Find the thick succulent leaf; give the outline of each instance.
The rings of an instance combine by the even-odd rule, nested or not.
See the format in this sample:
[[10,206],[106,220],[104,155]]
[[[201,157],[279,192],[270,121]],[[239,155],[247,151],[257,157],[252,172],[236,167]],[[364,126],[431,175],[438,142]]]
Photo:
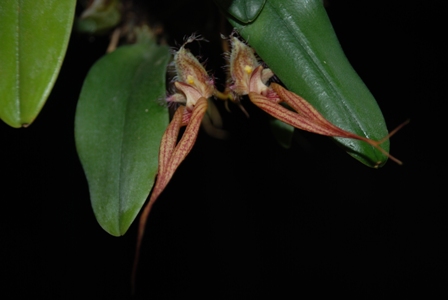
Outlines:
[[[285,85],[292,91],[308,100],[324,117],[334,124],[346,130],[371,139],[379,140],[387,135],[387,130],[383,116],[374,98],[365,85],[350,65],[342,50],[323,6],[321,0],[267,0],[261,12],[253,23],[243,24],[231,18],[231,22]],[[335,138],[354,157],[368,166],[375,167],[383,165],[387,161],[387,156],[365,142],[352,139]],[[389,140],[382,144],[384,150],[389,151]]]
[[229,14],[240,22],[244,23],[248,23],[253,21],[258,15],[262,9],[266,1],[267,0],[215,0],[215,1],[221,9]]
[[85,80],[76,112],[75,129],[76,146],[88,181],[92,205],[96,217],[101,226],[109,233],[116,236],[123,235],[132,223],[145,201],[153,185],[157,171],[159,146],[164,131],[168,124],[169,118],[167,109],[160,104],[159,100],[165,96],[165,79],[166,69],[170,56],[169,47],[159,46],[150,40],[150,42],[121,47],[99,60],[90,70]]
[[53,86],[59,72],[66,50],[72,26],[76,1],[72,0],[56,0],[34,1],[18,0],[0,1],[0,118],[10,126],[18,128],[32,123],[42,108]]

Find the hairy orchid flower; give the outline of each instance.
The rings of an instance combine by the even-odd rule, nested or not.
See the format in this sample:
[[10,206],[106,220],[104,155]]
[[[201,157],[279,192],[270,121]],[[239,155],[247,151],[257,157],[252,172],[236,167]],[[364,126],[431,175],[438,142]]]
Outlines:
[[249,47],[235,37],[232,37],[230,41],[232,48],[229,59],[230,63],[230,72],[233,83],[230,88],[237,96],[247,95],[251,92],[257,93],[265,96],[269,91],[269,88],[266,84],[269,79],[275,74],[269,69],[264,69],[255,57],[253,49]]
[[184,47],[185,45],[193,40],[189,39],[175,54],[174,59],[174,64],[176,72],[175,82],[174,83],[175,87],[178,92],[166,98],[168,102],[174,102],[184,104],[186,108],[184,112],[184,123],[187,124],[190,116],[198,100],[203,96],[206,100],[213,95],[215,89],[214,84],[214,80],[208,74],[204,67],[190,51]]
[[[233,83],[229,88],[238,95],[248,95],[251,101],[257,106],[275,118],[296,128],[318,134],[327,136],[349,138],[361,140],[371,145],[399,164],[403,163],[391,155],[383,149],[380,145],[389,138],[402,127],[408,123],[408,120],[399,126],[380,141],[376,141],[344,130],[333,124],[322,116],[311,104],[301,97],[277,84],[273,83],[268,86],[266,84],[269,79],[275,74],[269,69],[264,69],[256,58],[253,50],[248,46],[234,37],[231,38],[232,51],[230,57],[230,70]],[[294,111],[289,110],[280,104],[282,102],[288,104]]]
[[[159,153],[159,162],[157,178],[150,197],[149,201],[144,208],[140,217],[137,240],[136,252],[133,269],[132,282],[134,286],[141,244],[143,237],[148,216],[153,205],[170,181],[176,170],[192,149],[198,134],[202,120],[207,110],[207,99],[212,96],[215,89],[213,80],[208,74],[202,65],[184,46],[191,41],[189,39],[176,53],[174,57],[174,63],[177,75],[174,84],[177,92],[166,99],[168,101],[184,104],[178,107],[162,138]],[[181,126],[187,126],[179,142],[177,143],[179,133]]]

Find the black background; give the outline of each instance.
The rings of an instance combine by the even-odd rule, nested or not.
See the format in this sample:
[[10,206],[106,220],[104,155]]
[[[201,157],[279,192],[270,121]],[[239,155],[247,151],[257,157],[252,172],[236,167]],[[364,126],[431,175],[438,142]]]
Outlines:
[[[431,6],[405,1],[329,1],[328,12],[346,55],[378,101],[390,130],[410,117],[411,123],[391,139],[391,153],[403,161],[403,167],[390,162],[382,170],[369,169],[344,153],[330,139],[305,133],[299,135],[309,143],[308,149],[295,144],[290,151],[280,148],[267,133],[266,116],[246,103],[252,119],[247,119],[233,106],[231,115],[223,110],[225,126],[234,136],[230,141],[218,141],[201,132],[196,145],[156,204],[150,216],[139,269],[137,291],[138,298],[169,299],[191,296],[214,299],[292,298],[342,295],[364,299],[421,294],[428,296],[448,296],[447,217],[445,134],[446,70],[446,34],[443,30],[444,11],[433,0]],[[28,129],[13,129],[0,123],[1,191],[1,294],[9,299],[21,296],[42,296],[61,299],[84,296],[94,299],[129,298],[131,272],[136,236],[136,224],[121,238],[111,237],[97,224],[90,205],[87,183],[76,153],[73,130],[75,110],[83,79],[91,66],[104,53],[108,38],[89,38],[75,34],[71,38],[66,58],[53,91],[36,121]],[[170,14],[160,16],[161,20],[170,16],[181,29],[166,27],[170,41],[182,42],[182,37],[196,31],[212,41],[199,49],[205,57],[215,38],[208,31],[204,32],[204,23],[215,17],[212,5],[206,3],[207,14],[201,9],[201,1],[178,6],[166,1],[159,4]],[[212,17],[202,19],[189,17],[199,12]]]

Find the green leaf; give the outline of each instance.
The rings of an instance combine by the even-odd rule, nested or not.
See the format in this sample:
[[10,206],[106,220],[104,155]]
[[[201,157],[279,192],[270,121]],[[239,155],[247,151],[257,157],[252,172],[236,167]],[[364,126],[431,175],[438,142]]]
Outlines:
[[123,235],[132,223],[145,201],[154,183],[158,165],[158,152],[161,138],[169,120],[167,109],[160,104],[159,100],[165,96],[165,79],[166,69],[170,56],[169,47],[156,45],[154,41],[150,42],[121,47],[99,60],[90,70],[85,80],[77,107],[75,123],[75,134],[77,150],[88,181],[92,205],[97,220],[104,230],[115,236]]
[[266,1],[267,0],[215,0],[215,1],[221,9],[229,14],[240,22],[244,23],[248,23],[253,21],[258,15],[261,11]]
[[121,20],[121,10],[120,8],[122,4],[120,0],[103,0],[97,1],[90,2],[88,7],[83,12],[79,18],[75,22],[75,27],[77,31],[92,34],[104,34],[109,30],[117,25]]
[[[234,19],[229,20],[249,43],[255,49],[257,53],[290,90],[305,98],[331,122],[343,129],[374,140],[379,140],[387,135],[387,130],[383,116],[374,98],[365,85],[350,65],[342,50],[323,6],[321,0],[267,0],[261,12],[255,21],[250,24],[243,24]],[[373,167],[381,166],[387,161],[387,157],[378,150],[364,142],[351,139],[335,138],[353,157],[367,165]],[[382,144],[384,150],[389,151],[389,140]]]
[[0,2],[0,118],[9,125],[17,128],[30,125],[40,112],[53,86],[59,72],[66,50],[72,26],[76,0],[53,0],[37,1],[15,0],[5,0]]
[[269,123],[272,132],[274,137],[277,141],[279,145],[288,150],[291,146],[294,132],[294,127],[279,120],[274,118],[270,118]]

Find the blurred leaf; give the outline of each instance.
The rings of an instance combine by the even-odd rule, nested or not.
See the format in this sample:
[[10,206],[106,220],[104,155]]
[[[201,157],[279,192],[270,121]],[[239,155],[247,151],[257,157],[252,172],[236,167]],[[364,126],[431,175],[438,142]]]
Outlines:
[[[379,140],[387,135],[387,130],[383,116],[374,98],[347,60],[342,50],[323,6],[321,0],[267,0],[261,12],[253,23],[243,24],[234,19],[229,19],[238,31],[250,44],[284,84],[292,91],[308,100],[326,118],[334,124],[346,130],[371,139]],[[364,142],[351,139],[335,138],[354,158],[369,166],[374,167],[383,165],[388,158],[378,150]],[[389,151],[389,140],[382,145],[384,150]]]
[[5,0],[0,2],[0,118],[9,125],[16,128],[30,125],[34,120],[42,108],[53,86],[59,72],[66,50],[72,26],[76,0],[61,1],[57,0],[34,1],[16,0]]
[[165,46],[157,46],[153,40],[143,43],[121,47],[99,60],[90,70],[83,86],[76,113],[75,128],[76,145],[89,185],[91,201],[96,218],[102,227],[109,233],[116,236],[123,235],[132,223],[145,201],[153,185],[157,170],[158,152],[161,138],[169,120],[168,111],[158,101],[165,96],[165,79],[166,69],[170,56],[169,48]]
[[215,0],[215,1],[221,9],[229,14],[235,18],[239,21],[243,23],[248,23],[253,21],[258,15],[262,9],[266,1],[267,0]]
[[294,131],[294,127],[279,120],[274,118],[270,118],[269,124],[272,132],[275,138],[281,147],[288,149],[291,147]]
[[101,34],[106,32],[110,29],[116,26],[121,20],[121,1],[117,0],[95,0],[89,3],[91,4],[83,12],[80,17],[76,20],[75,27],[79,32],[83,32],[93,34]]

